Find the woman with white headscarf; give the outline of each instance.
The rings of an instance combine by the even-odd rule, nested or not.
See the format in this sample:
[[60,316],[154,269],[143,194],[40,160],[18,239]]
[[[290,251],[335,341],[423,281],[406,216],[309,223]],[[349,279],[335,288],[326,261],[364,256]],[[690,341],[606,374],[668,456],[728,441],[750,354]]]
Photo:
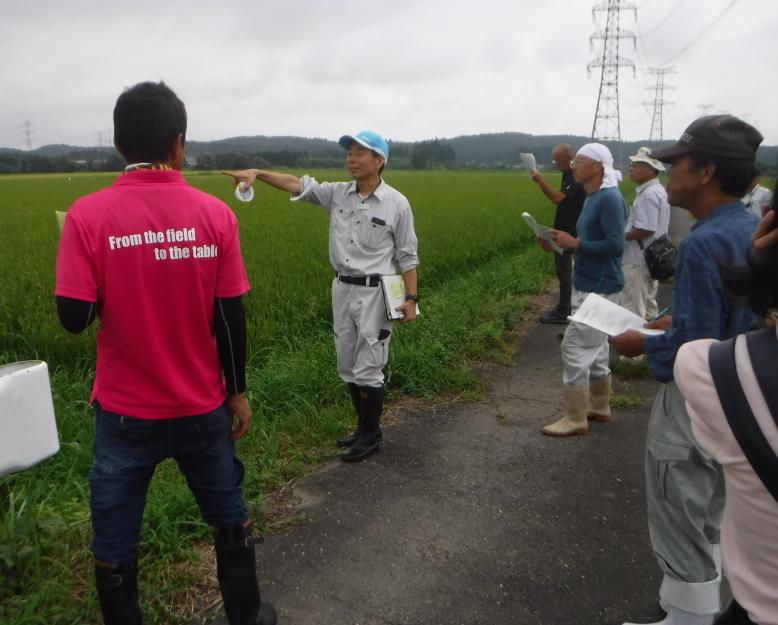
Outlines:
[[[626,206],[618,187],[622,175],[613,168],[613,159],[608,147],[598,143],[588,143],[580,149],[573,160],[572,168],[576,180],[582,184],[588,195],[577,224],[577,238],[563,231],[553,230],[556,243],[565,249],[575,251],[573,278],[572,308],[574,313],[589,293],[596,293],[617,303],[624,283],[622,268]],[[606,334],[579,323],[572,322],[567,326],[562,343],[563,375],[565,402],[564,413],[561,419],[543,428],[543,433],[552,436],[565,436],[587,433],[589,419],[605,422],[610,420],[609,398],[611,391],[608,338]]]

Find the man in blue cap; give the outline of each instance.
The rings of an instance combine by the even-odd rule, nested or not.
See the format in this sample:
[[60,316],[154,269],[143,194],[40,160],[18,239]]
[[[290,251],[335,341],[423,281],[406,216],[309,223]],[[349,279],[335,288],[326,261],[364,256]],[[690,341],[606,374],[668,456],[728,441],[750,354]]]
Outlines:
[[394,322],[388,318],[380,276],[402,274],[406,288],[405,300],[396,310],[402,314],[401,324],[416,319],[418,246],[410,204],[403,195],[383,181],[381,175],[389,156],[389,144],[377,133],[365,130],[357,134],[341,136],[339,143],[346,151],[346,162],[352,182],[321,183],[306,175],[301,178],[290,174],[254,169],[226,172],[246,188],[258,180],[290,193],[292,201],[300,200],[324,207],[330,215],[329,257],[336,274],[332,284],[333,327],[335,338],[338,374],[348,386],[359,422],[353,433],[337,441],[338,446],[350,448],[341,455],[342,461],[353,462],[363,460],[379,449],[382,434],[379,426],[384,394],[384,369],[388,359],[388,350]]

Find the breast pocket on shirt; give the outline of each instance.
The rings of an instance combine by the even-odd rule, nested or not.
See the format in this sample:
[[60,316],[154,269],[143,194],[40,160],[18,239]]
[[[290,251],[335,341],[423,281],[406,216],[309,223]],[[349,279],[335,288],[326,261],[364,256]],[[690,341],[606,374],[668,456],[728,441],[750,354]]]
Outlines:
[[331,210],[330,217],[330,232],[337,238],[345,239],[348,233],[349,227],[349,221],[352,211],[353,210],[337,203],[334,203]]
[[381,217],[371,217],[366,215],[365,217],[359,219],[359,223],[358,230],[360,242],[363,246],[369,249],[379,249],[386,245],[391,237],[390,226]]

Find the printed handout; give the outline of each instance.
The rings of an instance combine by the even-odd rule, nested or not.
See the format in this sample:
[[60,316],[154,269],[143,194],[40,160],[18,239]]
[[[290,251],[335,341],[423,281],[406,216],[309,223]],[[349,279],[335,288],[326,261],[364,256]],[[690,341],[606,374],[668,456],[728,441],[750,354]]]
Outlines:
[[595,293],[589,293],[573,316],[567,317],[572,321],[584,324],[603,332],[611,336],[615,336],[628,330],[633,329],[647,335],[653,335],[664,334],[663,330],[644,328],[645,320],[628,310]]
[[553,251],[561,255],[564,251],[555,241],[551,232],[550,229],[537,223],[533,216],[527,212],[523,212],[522,216],[525,221],[530,227],[538,238],[540,238],[547,242]]
[[520,153],[519,155],[523,165],[531,175],[537,170],[536,160],[533,153]]

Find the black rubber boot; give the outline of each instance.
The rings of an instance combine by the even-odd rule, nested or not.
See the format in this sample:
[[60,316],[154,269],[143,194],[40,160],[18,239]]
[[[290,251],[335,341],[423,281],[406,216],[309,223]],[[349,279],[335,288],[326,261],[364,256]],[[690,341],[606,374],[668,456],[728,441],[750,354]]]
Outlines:
[[95,571],[96,586],[103,619],[104,625],[141,625],[142,619],[138,599],[137,560],[120,564],[115,567],[95,564]]
[[215,545],[218,580],[223,599],[224,608],[230,625],[276,625],[277,619],[275,610],[271,604],[261,602],[260,592],[256,578],[256,558],[254,546],[257,541],[252,537],[249,529],[240,526],[229,528],[218,528],[215,535]]
[[380,431],[379,425],[381,416],[384,391],[383,387],[359,387],[362,402],[363,416],[361,425],[357,429],[355,442],[348,451],[341,454],[341,460],[348,462],[355,462],[363,460],[379,449],[380,445],[378,435]]
[[[339,439],[335,442],[338,447],[349,447],[355,443],[357,439],[357,433],[362,422],[362,400],[359,388],[355,383],[349,383],[348,386],[349,390],[357,417],[357,428],[349,435]],[[379,441],[382,439],[382,433],[379,427],[376,437]]]

